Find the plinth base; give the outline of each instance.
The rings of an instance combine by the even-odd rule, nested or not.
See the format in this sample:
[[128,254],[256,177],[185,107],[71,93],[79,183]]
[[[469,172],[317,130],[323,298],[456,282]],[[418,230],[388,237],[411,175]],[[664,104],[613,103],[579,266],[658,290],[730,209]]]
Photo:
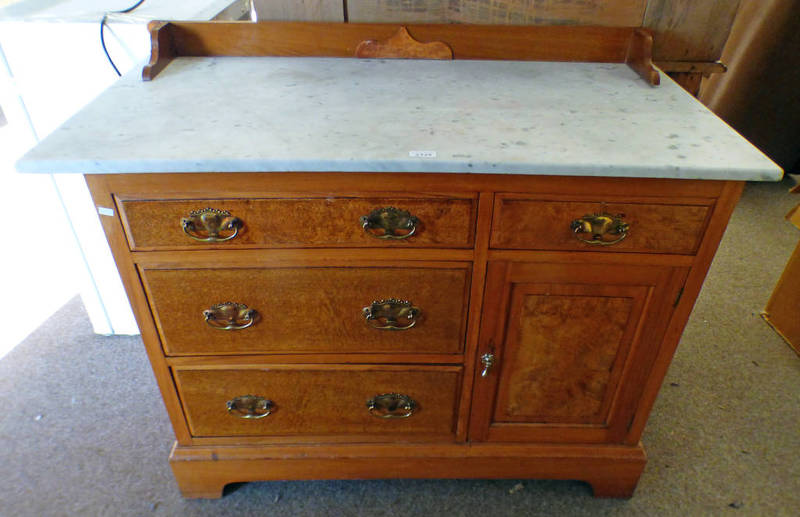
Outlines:
[[414,445],[408,444],[376,445],[309,445],[197,446],[174,446],[170,456],[170,463],[183,496],[187,498],[220,498],[226,484],[238,482],[293,480],[437,478],[536,479],[580,480],[590,483],[595,497],[628,498],[632,496],[646,462],[643,446],[586,446],[491,444],[477,444]]

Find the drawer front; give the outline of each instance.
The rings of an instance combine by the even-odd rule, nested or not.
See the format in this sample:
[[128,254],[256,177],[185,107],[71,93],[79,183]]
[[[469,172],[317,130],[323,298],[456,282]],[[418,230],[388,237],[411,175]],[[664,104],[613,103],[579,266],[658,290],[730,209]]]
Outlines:
[[430,197],[408,198],[386,197],[363,198],[351,197],[319,197],[315,198],[137,200],[118,200],[130,247],[134,250],[221,248],[234,249],[268,247],[446,247],[467,248],[472,246],[475,222],[475,198]]
[[360,366],[269,365],[246,369],[175,369],[174,374],[192,436],[201,437],[234,436],[406,435],[453,435],[456,421],[456,409],[461,373],[459,367],[389,366]]
[[[490,247],[498,249],[580,250],[615,251],[649,253],[695,254],[711,213],[711,200],[694,203],[560,201],[541,200],[518,197],[512,194],[498,194],[496,198]],[[597,214],[608,216],[603,218],[591,218]],[[628,229],[619,227],[622,222]]]
[[[469,263],[443,263],[445,267],[299,267],[253,268],[141,269],[141,274],[166,355],[187,355],[263,353],[460,353],[463,349],[470,275]],[[390,300],[376,308],[372,301]],[[220,305],[226,302],[247,306]],[[219,327],[237,327],[228,330]]]

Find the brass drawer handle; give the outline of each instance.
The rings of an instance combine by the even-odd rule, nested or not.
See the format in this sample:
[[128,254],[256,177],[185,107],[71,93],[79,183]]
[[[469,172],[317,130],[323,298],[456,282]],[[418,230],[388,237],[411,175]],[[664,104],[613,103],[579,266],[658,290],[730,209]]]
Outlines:
[[415,401],[406,395],[395,393],[388,393],[375,396],[367,401],[367,408],[372,416],[380,418],[407,418],[413,415],[418,406]]
[[[609,246],[616,244],[626,238],[629,230],[629,225],[623,221],[625,214],[612,215],[604,212],[596,214],[588,214],[578,219],[573,220],[570,227],[579,241],[592,245]],[[620,236],[616,239],[608,240],[604,239],[603,236]],[[591,234],[591,239],[582,238],[581,234],[587,234]]]
[[[195,240],[203,242],[224,242],[235,238],[244,224],[239,218],[232,216],[230,212],[225,210],[220,210],[208,207],[200,210],[191,211],[187,217],[181,219],[181,224],[184,232],[190,237]],[[230,231],[234,232],[227,236],[220,236],[221,233]]]
[[221,330],[239,330],[247,328],[254,324],[257,316],[257,311],[248,308],[247,305],[231,302],[216,304],[203,311],[204,320],[210,327]]
[[234,398],[226,402],[227,411],[232,415],[239,418],[248,419],[256,419],[263,418],[269,415],[274,408],[274,403],[263,397],[252,395],[242,395]]
[[360,217],[360,222],[365,232],[371,236],[380,239],[406,239],[414,235],[417,229],[418,218],[410,214],[410,212],[392,207],[385,207],[374,210],[368,215]]
[[[386,300],[375,300],[369,306],[363,307],[362,313],[367,324],[376,329],[381,330],[408,330],[415,326],[417,322],[417,318],[421,312],[420,308],[413,306],[410,301],[391,298]],[[403,320],[407,323],[403,325],[399,324],[399,320]]]

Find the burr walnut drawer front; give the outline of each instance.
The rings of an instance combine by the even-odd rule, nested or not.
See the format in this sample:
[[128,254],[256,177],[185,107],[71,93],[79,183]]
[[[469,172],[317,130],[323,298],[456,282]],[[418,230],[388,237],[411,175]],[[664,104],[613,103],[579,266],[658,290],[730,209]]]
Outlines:
[[464,341],[471,264],[458,262],[426,263],[425,267],[409,262],[402,267],[297,267],[150,269],[140,266],[140,272],[166,355],[204,355],[256,353],[461,353]]
[[287,436],[358,435],[359,441],[364,436],[411,435],[453,436],[461,372],[457,366],[265,365],[226,369],[173,369],[175,379],[191,433],[196,437],[237,436]]
[[136,250],[218,248],[240,249],[245,248],[338,247],[384,247],[388,246],[469,248],[473,245],[476,197],[413,196],[409,197],[299,197],[265,198],[173,199],[154,200],[117,198],[130,248]]
[[612,199],[588,200],[537,198],[528,195],[496,194],[490,246],[497,249],[582,250],[614,251],[648,253],[693,254],[697,251],[713,207],[713,199],[617,201]]

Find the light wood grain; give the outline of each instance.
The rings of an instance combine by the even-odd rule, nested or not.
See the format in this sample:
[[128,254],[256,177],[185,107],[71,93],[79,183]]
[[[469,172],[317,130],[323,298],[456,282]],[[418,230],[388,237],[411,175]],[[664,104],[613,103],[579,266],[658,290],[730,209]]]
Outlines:
[[375,59],[396,58],[421,59],[443,59],[448,60],[453,58],[452,49],[445,43],[439,41],[431,42],[419,42],[410,36],[406,27],[401,27],[394,35],[385,40],[364,40],[356,47],[355,56],[359,58],[371,58]]
[[280,267],[300,266],[321,267],[339,264],[354,267],[369,267],[379,263],[390,265],[405,261],[426,262],[472,261],[474,252],[472,249],[453,249],[421,248],[407,249],[387,248],[383,249],[343,248],[303,248],[299,249],[270,249],[268,253],[258,249],[232,250],[194,250],[190,253],[178,253],[171,251],[151,251],[130,253],[134,262],[147,268],[201,267],[210,263],[223,263],[229,267],[259,267],[263,266]]
[[[693,254],[697,250],[710,213],[710,205],[644,203],[630,203],[611,198],[601,198],[594,202],[537,200],[502,194],[497,196],[491,246],[497,248],[568,250],[595,250],[607,252],[631,252]],[[623,219],[630,227],[627,238],[611,246],[596,246],[579,241],[570,226],[573,220],[597,213],[619,214],[624,215]]]
[[168,27],[169,23],[164,21],[152,21],[147,25],[151,42],[151,56],[149,61],[142,71],[142,80],[147,82],[151,80],[166,67],[175,56],[173,45],[173,39],[171,31]]
[[[152,80],[173,58],[183,56],[285,56],[354,57],[358,45],[365,40],[387,40],[396,33],[398,26],[390,24],[279,22],[250,23],[244,22],[170,22],[151,24],[151,39],[160,43],[152,46],[150,61],[143,71],[143,79]],[[626,63],[631,39],[637,29],[632,27],[484,25],[431,24],[407,26],[409,34],[418,41],[440,41],[452,48],[454,59],[485,59],[598,62]]]
[[658,349],[652,358],[652,371],[644,380],[645,384],[641,399],[638,403],[635,417],[631,423],[626,443],[630,445],[638,442],[667,371],[693,307],[732,213],[744,187],[744,182],[728,181],[714,206],[714,211],[691,269],[687,271],[683,286],[682,295],[667,326],[663,339],[658,342]]
[[[143,340],[146,352],[168,414],[176,438],[182,446],[191,443],[190,433],[175,389],[173,379],[163,353],[158,335],[139,276],[128,249],[119,214],[114,217],[99,217],[107,239]],[[95,205],[107,207],[113,206],[113,192],[110,181],[114,176],[100,175],[86,175],[85,179]]]
[[[674,268],[604,264],[596,266],[587,255],[584,264],[490,263],[487,293],[494,293],[492,303],[497,310],[485,313],[482,323],[481,340],[494,350],[497,363],[488,378],[476,378],[471,428],[477,436],[490,441],[575,442],[621,442],[628,437],[627,425],[634,416],[635,406],[647,375],[647,365],[653,353],[653,343],[659,343],[666,326],[665,318],[683,279],[682,270]],[[628,315],[620,320],[604,312],[582,313],[594,306],[598,311],[611,302]],[[527,304],[540,307],[532,312]]]
[[[289,436],[352,435],[355,442],[382,435],[437,435],[452,442],[455,429],[455,413],[460,385],[460,369],[455,367],[412,367],[308,365],[261,365],[254,369],[221,370],[175,369],[175,378],[193,436],[243,436],[262,435]],[[381,418],[371,415],[366,405],[369,398],[388,393],[407,395],[419,405],[409,418]],[[257,419],[244,419],[228,414],[226,403],[235,397],[249,394],[267,398],[274,403],[274,411],[267,416]]]
[[[335,267],[224,268],[212,263],[202,268],[182,269],[141,269],[141,275],[166,355],[217,355],[251,353],[306,353],[317,352],[340,353],[460,353],[463,349],[469,293],[469,264],[430,264],[377,264],[372,268]],[[373,301],[392,298],[408,301],[421,310],[414,327],[403,331],[378,330],[367,324],[361,310]],[[225,331],[213,328],[204,321],[203,310],[227,301],[244,304],[257,312],[255,324],[245,329]],[[409,321],[399,320],[399,326],[407,325]]]
[[[120,219],[106,229],[133,297],[147,347],[179,439],[193,447],[179,449],[190,456],[213,444],[217,459],[173,462],[177,478],[188,496],[215,495],[226,482],[277,478],[348,477],[381,477],[393,460],[391,454],[358,446],[366,457],[343,461],[323,458],[313,465],[296,457],[266,458],[269,442],[286,443],[308,452],[300,443],[313,441],[315,450],[332,450],[339,443],[356,439],[421,442],[467,440],[509,445],[474,456],[475,447],[427,449],[392,476],[464,477],[459,472],[469,468],[479,477],[569,477],[591,481],[597,495],[630,496],[644,464],[644,457],[631,462],[605,457],[609,442],[630,444],[628,451],[640,451],[638,440],[681,329],[697,292],[740,187],[726,182],[530,176],[403,174],[278,173],[274,174],[237,174],[236,181],[219,182],[217,175],[189,174],[96,176],[90,182],[99,202],[107,207],[112,196],[122,203],[130,200],[323,198],[343,194],[345,198],[415,193],[421,200],[464,199],[473,204],[478,215],[470,248],[404,249],[341,248],[196,250],[128,251]],[[447,432],[326,434],[191,436],[170,371],[194,372],[261,371],[277,368],[286,371],[303,371],[305,355],[281,350],[269,354],[165,358],[134,262],[144,275],[161,270],[208,270],[213,263],[232,269],[287,269],[344,268],[354,270],[387,267],[461,271],[466,275],[461,300],[469,300],[469,312],[459,338],[468,344],[462,353],[409,352],[404,360],[419,363],[448,363],[464,374],[455,382],[451,424]],[[481,379],[476,373],[479,354],[494,349],[502,364],[512,285],[560,285],[559,296],[595,295],[609,288],[618,299],[628,287],[650,286],[640,317],[633,313],[624,332],[635,334],[595,353],[583,349],[596,367],[616,349],[611,373],[599,381],[606,391],[598,404],[594,389],[563,412],[546,415],[547,424],[523,421],[542,420],[542,411],[495,419],[498,372]],[[518,201],[589,204],[611,199],[622,204],[688,207],[705,211],[697,256],[663,253],[621,253],[604,249],[577,253],[573,250],[488,249],[494,211],[503,198]],[[404,354],[376,352],[372,345],[365,355],[328,351],[319,357],[321,369],[383,370]],[[595,444],[577,451],[567,460],[557,455],[563,442]],[[558,364],[568,358],[537,350],[532,357]],[[672,308],[690,269],[686,291],[677,308]],[[222,450],[239,450],[241,456],[220,461]],[[425,281],[432,293],[441,288],[439,280]],[[596,471],[590,466],[599,456],[603,457]],[[528,392],[509,383],[510,392]],[[532,296],[544,299],[538,286]],[[542,446],[521,445],[530,439]],[[571,371],[573,380],[587,376]]]
[[498,422],[564,423],[603,424],[619,372],[635,332],[648,292],[646,287],[638,287],[517,284],[512,294],[507,341],[494,419]]
[[659,198],[669,199],[670,204],[678,198],[717,198],[726,188],[727,182],[712,180],[684,180],[680,179],[525,175],[426,173],[403,173],[395,174],[362,172],[352,173],[318,172],[302,172],[292,173],[270,172],[266,173],[233,173],[215,174],[193,173],[167,173],[102,175],[117,199],[150,199],[291,198],[302,192],[308,197],[323,198],[332,194],[342,194],[346,197],[362,197],[366,194],[376,197],[413,197],[426,193],[432,197],[456,197],[455,193],[461,193],[461,197],[473,197],[476,191],[545,194],[563,199],[578,195],[587,200],[610,197],[623,197],[637,200]]
[[[121,199],[119,205],[132,250],[219,248],[224,249],[236,249],[262,247],[417,247],[471,247],[475,220],[475,203],[473,199],[449,199],[445,197],[334,197],[329,195],[325,197],[279,198],[266,199],[260,198],[176,199],[171,200]],[[210,243],[194,240],[181,228],[181,220],[193,211],[207,207],[228,211],[245,224],[236,238],[219,243]],[[366,232],[359,219],[385,207],[392,207],[407,211],[418,220],[414,235],[404,239],[393,240],[376,238],[369,233],[382,234],[378,231]]]
[[491,216],[493,208],[494,192],[483,192],[479,195],[478,208],[478,223],[476,231],[475,252],[473,263],[467,335],[467,340],[463,357],[464,371],[461,405],[459,412],[459,420],[457,432],[459,439],[468,437],[469,427],[469,415],[473,394],[473,377],[479,370],[478,359],[482,353],[479,345],[481,315],[484,309],[484,292],[488,260],[488,244],[491,232]]
[[170,456],[171,466],[184,498],[219,498],[226,484],[240,481],[257,480],[401,478],[498,478],[515,479],[526,478],[584,480],[591,484],[596,497],[631,497],[647,460],[641,445],[630,447],[544,446],[517,444],[513,446],[498,444],[440,444],[432,445],[402,444],[364,445],[244,447],[174,447]]
[[636,29],[632,35],[626,58],[626,63],[649,84],[657,87],[660,83],[660,74],[654,67],[652,59],[653,37],[651,33],[644,29]]

